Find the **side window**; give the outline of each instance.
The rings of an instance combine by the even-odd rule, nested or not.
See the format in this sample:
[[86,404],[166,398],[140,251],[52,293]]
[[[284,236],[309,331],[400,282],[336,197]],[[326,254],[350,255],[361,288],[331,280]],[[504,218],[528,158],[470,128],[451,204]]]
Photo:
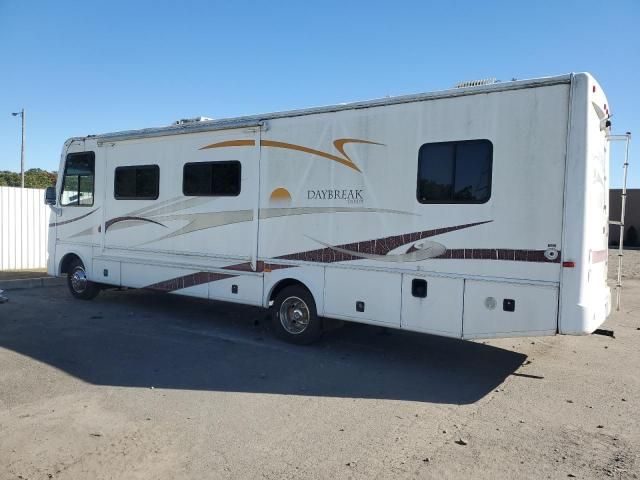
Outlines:
[[420,203],[451,204],[474,204],[487,202],[491,195],[491,190],[493,147],[491,141],[482,139],[462,141],[431,143],[422,145],[419,151],[417,187],[417,198]]
[[115,171],[114,180],[114,198],[118,200],[154,200],[158,198],[159,194],[159,183],[160,171],[158,165],[139,165],[135,166],[116,167]]
[[183,194],[186,196],[239,196],[241,189],[241,165],[239,161],[222,161],[218,162],[208,162],[186,163],[183,169]]
[[60,197],[60,204],[63,206],[93,206],[94,202],[94,188],[95,158],[94,152],[82,152],[80,153],[72,153],[67,155]]

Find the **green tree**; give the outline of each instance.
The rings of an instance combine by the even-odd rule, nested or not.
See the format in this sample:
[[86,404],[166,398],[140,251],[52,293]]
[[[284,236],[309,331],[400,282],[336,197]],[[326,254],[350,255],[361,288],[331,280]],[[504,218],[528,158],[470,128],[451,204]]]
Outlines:
[[0,186],[4,186],[19,187],[21,184],[20,175],[17,173],[9,171],[0,171]]
[[25,175],[25,187],[30,188],[45,188],[49,186],[53,186],[55,183],[55,175],[50,172],[37,168],[26,170]]
[[[35,168],[25,171],[25,188],[38,188],[40,189],[55,185],[57,174],[56,172],[50,172],[38,168]],[[0,171],[0,186],[21,187],[21,181],[20,174],[16,172],[6,171]]]

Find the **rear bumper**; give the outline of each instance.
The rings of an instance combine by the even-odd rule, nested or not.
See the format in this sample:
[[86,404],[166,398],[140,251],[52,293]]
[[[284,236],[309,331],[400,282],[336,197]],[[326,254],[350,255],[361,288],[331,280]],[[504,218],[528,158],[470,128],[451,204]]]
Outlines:
[[572,318],[568,321],[561,322],[565,327],[560,329],[559,333],[569,335],[587,335],[592,333],[604,323],[610,314],[611,310],[611,291],[609,287],[605,287],[600,294],[596,294],[588,298],[588,303],[579,303],[574,310],[576,318]]

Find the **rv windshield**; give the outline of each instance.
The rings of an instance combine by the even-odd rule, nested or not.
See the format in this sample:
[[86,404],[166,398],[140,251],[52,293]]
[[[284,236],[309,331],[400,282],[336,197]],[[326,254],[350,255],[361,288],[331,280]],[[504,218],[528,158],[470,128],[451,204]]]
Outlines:
[[61,206],[92,206],[94,202],[94,183],[95,157],[93,152],[82,152],[84,153],[68,154],[66,162],[62,186],[61,199]]

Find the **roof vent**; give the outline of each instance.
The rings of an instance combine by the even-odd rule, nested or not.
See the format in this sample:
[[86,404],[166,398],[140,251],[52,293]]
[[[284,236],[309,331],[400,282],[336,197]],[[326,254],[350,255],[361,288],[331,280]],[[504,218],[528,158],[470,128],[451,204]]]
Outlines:
[[461,82],[455,85],[454,88],[459,88],[472,87],[488,85],[492,84],[497,83],[496,79],[497,78],[493,77],[492,78],[488,78],[484,79]]
[[180,119],[174,122],[174,125],[185,125],[193,123],[209,121],[213,120],[212,118],[201,116],[197,117]]

